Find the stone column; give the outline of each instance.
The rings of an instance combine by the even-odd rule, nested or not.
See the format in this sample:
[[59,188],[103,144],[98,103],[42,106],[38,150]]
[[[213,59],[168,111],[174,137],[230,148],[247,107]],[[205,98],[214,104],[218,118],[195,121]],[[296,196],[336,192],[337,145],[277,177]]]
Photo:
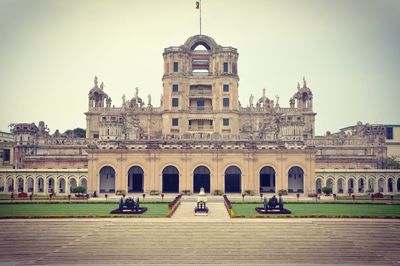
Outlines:
[[23,192],[28,193],[28,185],[27,178],[26,175],[23,179],[23,185],[24,183],[23,188]]

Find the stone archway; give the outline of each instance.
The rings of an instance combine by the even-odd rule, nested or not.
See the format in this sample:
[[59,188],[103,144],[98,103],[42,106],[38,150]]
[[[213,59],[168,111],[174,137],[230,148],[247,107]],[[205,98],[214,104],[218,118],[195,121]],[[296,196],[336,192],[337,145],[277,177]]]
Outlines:
[[163,169],[162,176],[162,192],[165,193],[179,193],[179,172],[177,168],[173,166],[168,166]]
[[108,166],[103,166],[105,167],[102,167],[99,173],[100,177],[100,184],[99,188],[100,193],[115,193],[115,171],[112,167]]
[[80,186],[81,186],[87,189],[87,179],[85,178],[81,178],[80,181]]
[[384,192],[385,182],[384,178],[379,178],[378,183],[378,192],[382,193]]
[[4,192],[5,188],[5,179],[2,177],[0,177],[0,192]]
[[322,180],[321,178],[317,178],[316,183],[316,192],[317,194],[321,194],[322,192]]
[[14,179],[12,178],[8,178],[7,181],[7,192],[14,192]]
[[354,193],[354,180],[353,178],[349,178],[348,181],[348,189],[347,193]]
[[198,166],[193,172],[193,193],[198,193],[200,192],[200,188],[203,187],[205,192],[206,193],[210,193],[210,171],[207,167],[203,166]]
[[358,192],[360,193],[364,193],[365,191],[365,184],[366,186],[364,178],[359,178],[358,181]]
[[55,192],[54,187],[55,189],[55,182],[53,177],[51,177],[47,179],[47,183],[48,191],[45,193],[53,193]]
[[37,192],[42,193],[44,192],[44,179],[41,177],[40,176],[37,180]]
[[337,181],[337,192],[338,194],[342,194],[345,193],[344,189],[344,185],[345,183],[343,178],[339,178]]
[[142,192],[144,191],[143,187],[144,177],[144,172],[142,168],[138,166],[134,166],[130,168],[128,172],[128,192]]
[[295,167],[291,167],[288,172],[288,192],[291,193],[304,193],[304,173],[303,169],[297,166],[293,166]]
[[28,177],[27,180],[27,192],[33,193],[34,191],[34,181],[32,177]]
[[269,166],[266,166],[261,169],[259,174],[260,190],[259,192],[261,193],[265,192],[270,193],[274,193],[276,192],[275,175],[276,174],[274,169],[273,168]]
[[393,193],[394,191],[394,179],[391,177],[389,177],[388,180],[388,191],[389,193]]
[[59,185],[58,192],[61,193],[66,193],[66,183],[64,178],[60,178],[59,181]]
[[225,193],[241,193],[241,171],[238,167],[234,166],[229,166],[225,171]]
[[18,177],[20,178],[17,178],[17,192],[24,192],[24,179],[22,177]]

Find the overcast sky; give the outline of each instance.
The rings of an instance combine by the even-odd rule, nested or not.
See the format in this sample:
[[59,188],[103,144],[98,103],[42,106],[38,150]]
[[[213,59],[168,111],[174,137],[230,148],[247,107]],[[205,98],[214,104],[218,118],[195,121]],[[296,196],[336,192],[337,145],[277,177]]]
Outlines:
[[[163,62],[162,53],[165,47],[181,45],[191,36],[199,33],[198,11],[195,7],[195,0],[121,1],[47,0],[0,0],[0,131],[9,131],[9,123],[45,121],[51,131],[86,126],[84,113],[88,105],[87,99],[89,90],[93,87],[93,78],[96,74],[105,84],[105,90],[113,100],[113,105],[120,106],[122,94],[133,97],[135,87],[139,87],[139,96],[147,100],[147,94],[152,93],[153,104],[158,106],[162,87]],[[300,1],[202,0],[203,33],[212,37],[219,45],[237,47],[239,54],[239,94],[242,105],[247,105],[251,92],[257,100],[262,94],[262,88],[266,88],[268,97],[273,98],[279,94],[281,107],[288,107],[289,98],[296,92],[297,83],[305,76],[314,96],[314,110],[317,114],[316,121],[316,132],[320,135],[329,130],[333,132],[360,121],[367,123],[400,124],[400,1],[367,1]]]

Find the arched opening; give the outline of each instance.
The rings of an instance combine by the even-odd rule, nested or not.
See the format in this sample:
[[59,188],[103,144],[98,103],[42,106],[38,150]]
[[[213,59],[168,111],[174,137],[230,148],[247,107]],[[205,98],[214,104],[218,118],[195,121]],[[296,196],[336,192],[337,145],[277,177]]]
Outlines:
[[358,192],[360,193],[364,193],[365,191],[365,182],[363,178],[359,178],[358,181]]
[[38,192],[43,193],[44,191],[44,179],[40,177],[37,179],[37,186]]
[[32,177],[28,177],[27,182],[27,190],[28,192],[33,193],[34,191],[34,181]]
[[13,178],[9,178],[7,181],[7,191],[10,192],[14,192],[14,182]]
[[393,178],[389,178],[388,181],[388,192],[390,193],[394,192],[394,182]]
[[73,193],[73,191],[77,186],[77,182],[75,178],[70,178],[69,181],[70,189],[70,193]]
[[114,193],[115,191],[115,171],[112,167],[108,166],[104,166],[100,171],[100,193]]
[[51,176],[47,181],[48,189],[47,193],[53,193],[55,192],[54,187],[55,184],[53,183],[55,183],[53,178]]
[[65,193],[66,192],[65,187],[65,180],[64,178],[60,178],[59,181],[59,191],[57,192],[61,193]]
[[337,182],[337,193],[341,193],[340,194],[344,193],[344,180],[343,178],[339,178]]
[[368,192],[373,193],[374,191],[374,181],[371,177],[369,180],[368,178]]
[[333,192],[333,187],[334,182],[333,178],[328,178],[326,182],[326,187],[331,188]]
[[85,178],[81,178],[80,181],[80,186],[81,186],[87,189],[87,179]]
[[380,178],[378,181],[378,192],[382,193],[384,192],[385,182],[383,178]]
[[397,191],[400,192],[400,177],[398,177],[397,182]]
[[21,177],[17,179],[17,189],[18,187],[17,191],[19,192],[23,192],[24,190],[24,181],[22,177]]
[[275,171],[272,167],[268,166],[264,167],[260,170],[259,178],[260,186],[260,193],[263,192],[267,192],[274,193],[275,191]]
[[200,192],[200,188],[203,187],[205,192],[208,193],[210,193],[210,172],[208,168],[204,166],[199,166],[194,170],[193,175],[193,191],[194,193],[198,193]]
[[143,192],[143,186],[144,172],[142,168],[138,166],[134,166],[130,168],[128,172],[128,192]]
[[317,194],[321,194],[322,192],[322,180],[321,178],[317,178],[316,183],[316,192]]
[[238,167],[234,166],[229,166],[225,171],[225,193],[241,193],[241,171]]
[[165,167],[162,173],[162,192],[165,193],[178,193],[179,191],[179,172],[177,168],[173,166],[169,166]]
[[296,166],[291,168],[290,169],[288,172],[288,192],[291,193],[303,193],[304,191],[304,171],[299,167]]
[[0,177],[0,192],[4,192],[5,183],[4,185],[4,183],[5,181],[3,177]]
[[354,179],[352,178],[351,177],[348,181],[348,193],[354,193]]

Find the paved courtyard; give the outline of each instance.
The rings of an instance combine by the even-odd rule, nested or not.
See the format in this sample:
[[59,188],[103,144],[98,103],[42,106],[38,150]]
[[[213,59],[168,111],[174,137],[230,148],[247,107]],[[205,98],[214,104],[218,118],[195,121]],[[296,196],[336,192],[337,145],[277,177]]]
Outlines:
[[31,264],[174,264],[337,264],[400,265],[400,220],[361,219],[229,219],[222,203],[210,203],[210,217],[193,217],[194,202],[183,202],[173,218],[131,219],[122,218],[98,219],[46,219],[24,220],[0,220],[0,263],[22,265]]

